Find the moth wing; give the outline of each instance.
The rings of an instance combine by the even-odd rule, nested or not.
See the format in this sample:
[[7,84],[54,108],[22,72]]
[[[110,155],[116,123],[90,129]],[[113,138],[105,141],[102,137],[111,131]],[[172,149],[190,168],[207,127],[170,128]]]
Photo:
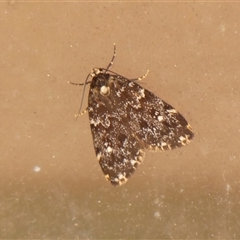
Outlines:
[[144,146],[141,141],[138,140],[138,138],[129,132],[128,128],[120,121],[116,119],[111,119],[110,125],[105,129],[106,125],[102,122],[97,121],[98,124],[94,125],[94,121],[92,120],[91,128],[92,132],[93,139],[93,143],[95,150],[96,155],[98,160],[106,179],[114,185],[123,185],[132,174],[143,159],[145,154],[143,150]]
[[183,116],[170,105],[149,91],[138,84],[127,79],[118,76],[112,87],[110,102],[115,102],[115,108],[120,113],[122,112],[126,115],[125,120],[130,133],[143,144],[144,148],[156,150],[166,150],[184,146],[194,137],[191,127]]
[[[134,133],[131,128],[131,123],[133,119],[131,119],[125,104],[124,95],[130,95],[130,93],[123,93],[127,91],[126,80],[117,76],[103,74],[92,80],[96,81],[91,84],[88,100],[88,108],[90,123],[93,139],[93,143],[96,155],[106,179],[114,185],[123,185],[133,173],[137,167],[142,161],[145,155],[144,149],[145,147],[143,143]],[[104,83],[99,83],[104,79],[105,79]],[[109,95],[107,92],[109,89]]]
[[102,74],[94,78],[90,88],[88,109],[91,129],[93,138],[93,142],[97,158],[106,178],[114,185],[121,185],[126,183],[127,179],[134,171],[138,165],[143,160],[145,153],[145,149],[166,150],[185,145],[193,136],[191,129],[184,117],[168,104],[149,91],[134,82],[117,75]]
[[[141,117],[136,117],[138,119],[139,129],[135,135],[144,142],[147,149],[160,150],[165,150],[172,149],[178,147],[184,146],[190,142],[194,135],[192,131],[191,127],[183,116],[170,105],[149,91],[144,88],[144,97],[140,101],[142,107],[140,111],[141,111]],[[139,114],[136,111],[136,116]]]

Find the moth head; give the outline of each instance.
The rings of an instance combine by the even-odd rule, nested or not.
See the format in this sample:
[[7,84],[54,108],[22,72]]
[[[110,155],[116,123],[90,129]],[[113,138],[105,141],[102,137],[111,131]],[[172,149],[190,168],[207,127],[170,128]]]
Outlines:
[[97,68],[93,68],[90,74],[92,78],[96,76],[101,73],[103,73],[103,69]]
[[111,77],[109,74],[104,73],[100,73],[93,77],[91,84],[91,89],[94,89],[94,91],[98,92],[103,96],[108,96],[110,95],[110,91]]

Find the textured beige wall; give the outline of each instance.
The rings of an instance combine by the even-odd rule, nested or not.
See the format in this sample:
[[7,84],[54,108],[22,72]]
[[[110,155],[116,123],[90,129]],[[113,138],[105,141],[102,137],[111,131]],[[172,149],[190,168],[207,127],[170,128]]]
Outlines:
[[[239,218],[240,186],[239,161],[240,117],[240,69],[239,65],[240,51],[240,5],[233,3],[52,3],[23,3],[11,1],[0,4],[0,47],[0,106],[1,110],[0,127],[0,151],[1,155],[0,178],[0,238],[77,238],[82,239],[139,238],[240,238]],[[117,56],[112,70],[130,78],[140,77],[149,68],[150,74],[141,84],[162,98],[182,113],[193,127],[195,134],[193,142],[186,147],[162,153],[147,153],[145,160],[127,184],[121,187],[113,187],[106,181],[95,156],[87,113],[75,121],[74,114],[78,112],[82,94],[82,88],[67,84],[68,81],[83,82],[93,67],[106,67],[111,59],[114,41],[117,46]],[[83,107],[87,106],[87,89]]]

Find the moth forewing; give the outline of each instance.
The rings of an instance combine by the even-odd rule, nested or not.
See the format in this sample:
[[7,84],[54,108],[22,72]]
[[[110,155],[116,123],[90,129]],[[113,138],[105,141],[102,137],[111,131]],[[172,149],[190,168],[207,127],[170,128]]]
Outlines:
[[[170,105],[148,90],[137,84],[135,80],[133,81],[115,73],[109,70],[113,63],[114,58],[116,54],[116,50],[114,47],[114,54],[111,62],[106,69],[98,68],[94,68],[90,74],[92,78],[89,91],[88,102],[88,108],[90,124],[95,152],[98,160],[106,179],[116,186],[124,184],[143,160],[147,149],[154,150],[169,150],[178,147],[185,146],[194,137],[191,127],[183,116]],[[137,80],[143,79],[146,75]]]

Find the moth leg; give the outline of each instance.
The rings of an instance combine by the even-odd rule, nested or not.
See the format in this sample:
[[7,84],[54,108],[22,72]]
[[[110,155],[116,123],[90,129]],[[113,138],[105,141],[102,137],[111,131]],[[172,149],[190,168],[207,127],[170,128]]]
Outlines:
[[76,118],[81,116],[85,114],[88,110],[88,106],[85,110],[77,114],[75,114],[75,116]]
[[107,70],[108,70],[112,67],[114,60],[116,56],[116,46],[114,42],[113,46],[114,44],[114,51],[111,61],[108,65],[106,69]]
[[68,81],[68,85],[69,84],[80,86],[83,86],[87,84],[91,83],[91,81],[88,81],[84,83],[76,83]]
[[132,79],[130,80],[133,81],[140,81],[147,77],[147,76],[149,72],[149,70],[147,70],[145,74],[142,76],[138,78]]
[[81,86],[85,84],[83,83],[76,83],[68,81],[68,84],[76,85]]

